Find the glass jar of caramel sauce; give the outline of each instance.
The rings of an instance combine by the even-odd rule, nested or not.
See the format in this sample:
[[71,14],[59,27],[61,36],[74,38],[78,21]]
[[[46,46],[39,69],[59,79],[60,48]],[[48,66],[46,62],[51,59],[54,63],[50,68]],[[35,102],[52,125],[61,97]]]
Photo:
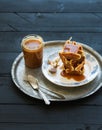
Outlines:
[[24,56],[25,65],[30,68],[36,68],[41,66],[42,65],[43,53],[43,38],[41,36],[34,34],[30,34],[32,35],[28,35],[23,38],[21,44],[21,46]]

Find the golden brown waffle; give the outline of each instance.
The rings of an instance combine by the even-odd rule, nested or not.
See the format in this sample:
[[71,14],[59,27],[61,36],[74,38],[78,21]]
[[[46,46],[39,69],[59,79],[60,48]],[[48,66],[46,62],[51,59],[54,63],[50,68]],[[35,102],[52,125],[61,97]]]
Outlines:
[[59,52],[59,55],[63,63],[64,69],[65,72],[69,74],[76,74],[81,75],[85,72],[84,71],[85,57],[82,45],[79,44],[74,41],[67,40],[65,43],[63,48],[62,51]]

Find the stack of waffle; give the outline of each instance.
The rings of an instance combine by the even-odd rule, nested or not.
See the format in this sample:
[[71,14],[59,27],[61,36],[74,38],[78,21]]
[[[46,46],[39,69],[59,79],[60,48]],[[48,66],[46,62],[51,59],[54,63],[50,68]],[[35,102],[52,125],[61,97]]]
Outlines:
[[62,51],[59,52],[59,55],[63,63],[63,70],[66,72],[64,73],[70,74],[81,75],[85,72],[84,71],[85,57],[82,45],[81,45],[74,41],[67,40],[65,43],[63,48]]

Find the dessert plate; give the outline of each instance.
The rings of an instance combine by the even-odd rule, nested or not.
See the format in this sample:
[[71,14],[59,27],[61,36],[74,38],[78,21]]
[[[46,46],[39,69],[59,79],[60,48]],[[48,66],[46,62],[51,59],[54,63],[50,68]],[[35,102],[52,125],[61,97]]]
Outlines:
[[61,60],[59,60],[58,65],[58,67],[56,67],[56,71],[55,73],[51,73],[50,70],[52,66],[50,66],[52,65],[47,62],[51,61],[49,62],[53,61],[52,62],[56,60],[56,59],[60,59],[59,56],[58,52],[54,52],[47,57],[46,60],[44,60],[42,67],[42,71],[44,75],[48,80],[57,85],[63,86],[66,87],[76,87],[84,85],[90,82],[96,77],[99,72],[99,65],[96,58],[91,54],[89,52],[85,51],[85,56],[86,58],[84,67],[85,71],[84,69],[84,74],[82,75],[72,75],[62,76],[61,72],[62,73],[63,73],[62,64]]

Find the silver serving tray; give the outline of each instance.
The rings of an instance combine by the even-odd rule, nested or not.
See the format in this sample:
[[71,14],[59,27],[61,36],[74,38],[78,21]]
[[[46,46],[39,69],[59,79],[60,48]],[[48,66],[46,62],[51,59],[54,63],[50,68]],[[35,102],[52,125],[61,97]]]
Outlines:
[[[54,84],[51,82],[43,75],[42,70],[41,68],[34,69],[30,69],[26,67],[25,66],[24,62],[23,53],[20,53],[14,61],[12,67],[11,71],[12,79],[17,87],[24,93],[34,98],[41,99],[42,101],[42,98],[41,98],[36,90],[34,91],[28,82],[27,83],[24,79],[27,74],[30,74],[36,77],[41,85],[44,87],[42,88],[41,88],[45,93],[49,93],[48,89],[49,90],[62,95],[66,98],[59,98],[55,96],[52,95],[54,94],[47,95],[49,99],[49,100],[54,101],[68,101],[80,99],[88,96],[93,94],[94,93],[99,89],[101,88],[102,84],[102,59],[101,55],[94,50],[90,47],[84,44],[81,43],[85,51],[91,55],[96,58],[99,65],[99,70],[98,74],[95,78],[95,79],[88,83],[84,85],[77,87],[65,87]],[[48,55],[54,52],[61,50],[65,41],[58,40],[60,41],[51,41],[45,42],[44,48],[44,52],[43,63],[45,59],[46,59]],[[46,89],[43,89],[44,88]]]

